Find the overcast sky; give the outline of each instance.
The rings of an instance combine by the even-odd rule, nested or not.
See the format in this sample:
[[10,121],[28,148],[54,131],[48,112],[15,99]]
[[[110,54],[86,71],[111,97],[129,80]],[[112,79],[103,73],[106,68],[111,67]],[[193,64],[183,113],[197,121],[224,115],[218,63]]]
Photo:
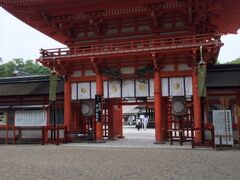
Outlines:
[[[39,49],[41,48],[45,49],[50,48],[57,48],[65,46],[43,34],[30,27],[17,19],[8,13],[0,7],[0,58],[5,62],[13,59],[14,58],[32,59],[34,60],[39,57]],[[219,57],[219,61],[222,63],[232,60],[236,59],[236,58],[240,57],[240,31],[238,31],[238,35],[231,35],[223,36],[222,39],[225,45],[221,50]]]

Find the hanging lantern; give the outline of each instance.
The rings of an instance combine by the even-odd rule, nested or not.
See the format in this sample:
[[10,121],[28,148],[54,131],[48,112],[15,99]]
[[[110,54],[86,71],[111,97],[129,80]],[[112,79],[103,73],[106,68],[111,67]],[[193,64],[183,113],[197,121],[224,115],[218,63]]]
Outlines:
[[49,101],[56,101],[56,97],[57,85],[57,77],[56,73],[52,72],[54,73],[51,73],[50,77],[50,81],[49,94]]
[[207,69],[206,64],[203,59],[203,48],[201,45],[200,50],[200,61],[198,65],[198,93],[199,97],[206,97],[206,81]]

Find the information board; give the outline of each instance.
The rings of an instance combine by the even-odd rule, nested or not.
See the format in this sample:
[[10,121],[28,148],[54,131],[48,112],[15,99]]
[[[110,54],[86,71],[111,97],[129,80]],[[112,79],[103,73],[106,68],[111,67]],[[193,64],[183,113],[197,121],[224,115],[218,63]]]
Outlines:
[[213,121],[215,136],[215,144],[218,145],[233,145],[233,136],[232,123],[231,110],[213,110]]
[[102,96],[99,95],[95,95],[95,116],[96,122],[97,122],[101,121],[102,109]]

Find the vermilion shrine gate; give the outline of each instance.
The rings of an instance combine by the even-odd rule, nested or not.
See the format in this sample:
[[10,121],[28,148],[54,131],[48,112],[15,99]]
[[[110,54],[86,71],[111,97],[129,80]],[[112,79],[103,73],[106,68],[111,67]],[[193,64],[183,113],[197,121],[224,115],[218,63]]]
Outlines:
[[[9,12],[32,27],[62,43],[68,46],[64,48],[41,50],[41,56],[38,61],[65,77],[64,93],[64,123],[67,127],[68,132],[79,130],[85,132],[89,127],[94,128],[97,142],[103,140],[104,136],[111,138],[122,136],[122,105],[135,104],[143,104],[150,109],[154,109],[155,135],[156,143],[161,143],[174,134],[179,137],[191,138],[194,133],[194,142],[201,142],[205,128],[203,119],[203,106],[206,98],[202,98],[199,81],[199,66],[212,64],[216,62],[222,44],[220,39],[221,35],[228,33],[235,33],[239,27],[239,12],[240,2],[232,0],[137,0],[128,1],[122,0],[117,1],[109,0],[98,1],[94,0],[85,1],[79,0],[24,0],[20,1],[0,0],[0,5]],[[98,114],[94,113],[96,96],[99,100],[100,110]]]

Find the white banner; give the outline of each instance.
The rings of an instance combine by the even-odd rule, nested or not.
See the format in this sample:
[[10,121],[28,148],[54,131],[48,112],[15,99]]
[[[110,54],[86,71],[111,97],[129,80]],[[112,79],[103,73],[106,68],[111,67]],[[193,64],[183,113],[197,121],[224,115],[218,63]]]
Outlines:
[[91,99],[95,99],[96,91],[96,82],[91,82]]
[[135,96],[134,91],[134,80],[125,80],[123,81],[122,82],[122,97],[133,97]]
[[[103,81],[103,86],[104,98],[121,98],[121,94],[123,98],[126,97],[153,97],[154,95],[154,80],[152,79],[146,79],[146,81],[142,82],[140,82],[136,80],[123,80],[122,83],[119,81]],[[95,81],[93,82],[86,82],[72,83],[72,89],[71,96],[72,100],[80,100],[93,99],[95,98],[96,90],[96,83]]]
[[153,97],[154,95],[154,80],[153,79],[149,79],[150,93],[149,92],[150,97]]
[[79,100],[84,99],[90,99],[90,82],[80,82],[82,83],[78,83],[78,99],[81,99]]
[[103,89],[104,93],[104,98],[108,98],[109,96],[108,91],[109,93],[108,86],[108,81],[104,81],[103,83],[103,87],[104,91]]
[[141,81],[136,81],[136,97],[148,97],[148,80],[144,80],[146,81],[142,81],[140,82]]
[[192,96],[193,94],[192,78],[193,77],[185,77],[185,92],[186,96]]
[[218,145],[233,145],[233,134],[232,125],[231,110],[214,110],[212,111],[213,115],[213,121],[215,137],[215,144]]
[[121,96],[121,83],[118,81],[109,81],[109,98],[120,98]]
[[26,110],[22,111],[16,111],[15,114],[15,126],[19,127],[23,126],[28,127],[33,127],[46,126],[47,124],[47,111],[45,110]]
[[178,77],[174,78],[170,78],[170,96],[184,96],[184,82],[183,77]]
[[72,83],[71,86],[71,99],[73,100],[77,100],[77,83]]
[[162,91],[162,96],[166,97],[169,96],[169,89],[168,82],[168,78],[163,78],[161,79]]

